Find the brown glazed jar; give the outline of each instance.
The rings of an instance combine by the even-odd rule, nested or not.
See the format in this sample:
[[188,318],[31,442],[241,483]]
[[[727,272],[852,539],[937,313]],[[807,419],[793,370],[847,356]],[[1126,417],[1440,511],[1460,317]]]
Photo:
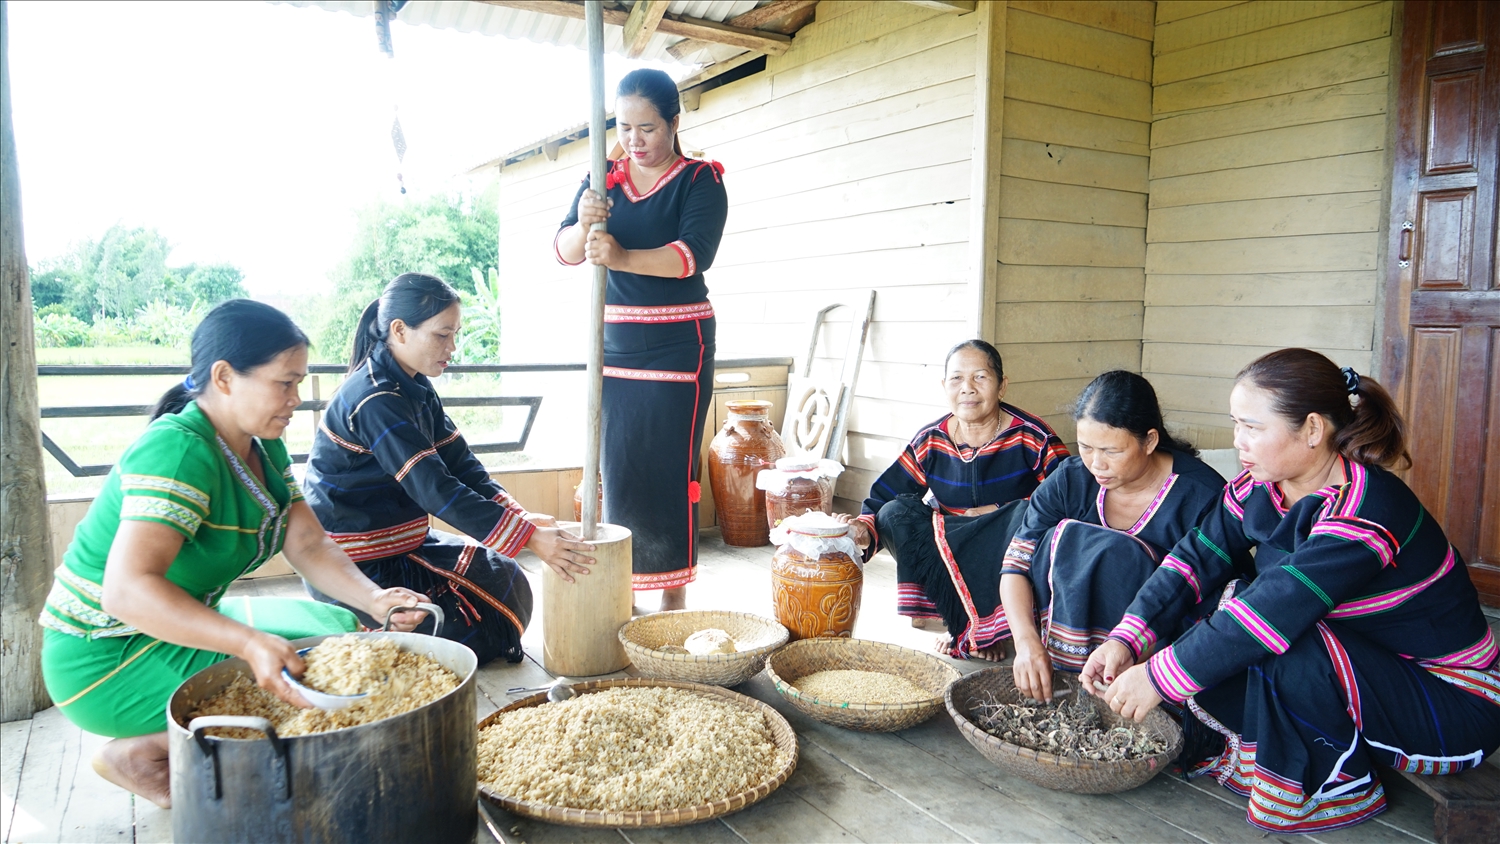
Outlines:
[[[825,477],[788,477],[782,482],[768,486],[763,478],[760,485],[765,490],[767,528],[773,528],[784,519],[812,511],[820,511],[826,514],[832,514],[834,487],[832,479]],[[785,473],[799,472],[806,473],[816,469],[820,463],[816,460],[797,461],[792,458],[783,458],[777,462],[776,470]]]
[[[580,481],[580,484],[576,485],[573,497],[573,510],[574,514],[573,519],[576,522],[582,522],[582,508],[583,504],[582,485]],[[602,481],[602,477],[597,485],[599,503],[598,504],[598,515],[601,522],[603,521],[604,505],[604,494]]]
[[770,543],[764,493],[755,486],[757,473],[785,455],[785,448],[769,419],[770,402],[762,400],[732,400],[727,402],[729,417],[710,444],[708,462],[716,516],[725,544],[739,547],[759,547]]
[[[863,575],[860,564],[846,552],[832,549],[821,551],[817,557],[804,553],[789,541],[779,547],[773,559],[772,572],[773,601],[777,620],[789,629],[791,640],[820,637],[851,637],[861,604]],[[789,540],[796,534],[829,540],[848,537],[849,529],[847,525],[824,527],[794,527],[787,530]]]

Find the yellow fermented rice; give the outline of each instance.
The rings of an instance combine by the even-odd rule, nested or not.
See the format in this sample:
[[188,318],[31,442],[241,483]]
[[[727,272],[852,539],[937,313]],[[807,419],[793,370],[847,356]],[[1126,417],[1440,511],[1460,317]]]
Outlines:
[[[363,725],[414,710],[443,696],[458,687],[460,679],[431,657],[401,650],[393,639],[350,635],[326,639],[306,655],[307,670],[303,677],[304,685],[333,694],[357,694],[369,691],[369,696],[342,710],[298,709],[257,686],[249,674],[241,674],[221,692],[203,701],[187,718],[209,715],[261,716],[272,722],[279,736],[292,737]],[[209,734],[227,738],[257,739],[263,735],[257,731],[235,728],[215,728]]]
[[871,704],[896,704],[928,700],[935,695],[903,677],[883,672],[840,669],[820,671],[799,678],[793,684],[803,695],[820,701]]
[[693,807],[745,792],[775,775],[787,762],[786,753],[777,747],[762,714],[708,696],[673,688],[622,688],[581,695],[570,700],[506,712],[480,733],[478,779],[489,789],[512,798],[584,810],[645,811]]

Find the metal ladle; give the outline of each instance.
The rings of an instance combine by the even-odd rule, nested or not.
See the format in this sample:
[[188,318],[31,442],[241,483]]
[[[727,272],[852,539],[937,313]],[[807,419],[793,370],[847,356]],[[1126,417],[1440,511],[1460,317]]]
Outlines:
[[567,677],[558,677],[548,684],[536,687],[516,687],[507,689],[507,695],[516,695],[534,692],[547,692],[548,700],[555,703],[570,699],[577,694]]

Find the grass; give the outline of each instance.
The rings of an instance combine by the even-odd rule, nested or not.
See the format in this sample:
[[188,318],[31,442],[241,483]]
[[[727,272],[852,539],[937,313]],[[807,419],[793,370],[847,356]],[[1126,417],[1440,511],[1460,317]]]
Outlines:
[[[583,405],[585,382],[584,373],[514,373],[503,375],[471,375],[440,378],[436,388],[443,396],[538,395],[545,396],[524,453],[480,454],[486,467],[523,468],[577,465],[582,460]],[[151,405],[179,379],[175,376],[45,376],[37,379],[41,407],[97,405]],[[146,416],[43,420],[43,430],[79,465],[113,464],[146,427]],[[37,350],[39,364],[97,365],[186,363],[181,351],[148,346]],[[524,408],[455,408],[450,415],[471,444],[518,439],[527,414]],[[47,490],[50,496],[75,497],[94,495],[102,487],[103,477],[75,478],[48,453],[44,457]],[[312,412],[299,412],[285,436],[289,450],[296,454],[310,450],[316,423]],[[310,376],[301,389],[304,400],[316,394],[326,399],[334,393],[342,376]]]

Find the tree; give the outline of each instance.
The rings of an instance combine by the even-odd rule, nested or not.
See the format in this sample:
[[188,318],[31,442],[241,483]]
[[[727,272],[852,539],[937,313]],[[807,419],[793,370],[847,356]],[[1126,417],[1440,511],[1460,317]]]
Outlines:
[[474,273],[498,266],[498,215],[496,205],[496,184],[476,196],[458,193],[435,195],[422,200],[374,201],[356,212],[356,232],[348,254],[333,274],[335,293],[322,325],[316,333],[320,356],[326,360],[341,360],[347,355],[360,314],[390,280],[404,272],[424,272],[443,278],[464,294],[475,294]]
[[96,284],[95,298],[100,312],[106,316],[131,317],[148,303],[162,299],[175,299],[169,293],[166,259],[171,247],[164,237],[154,229],[129,229],[116,225],[107,231],[99,246],[99,261],[94,273]]
[[195,302],[210,307],[229,299],[246,297],[247,293],[243,285],[243,273],[235,266],[223,263],[199,266],[191,265],[184,269],[186,273],[185,286],[189,301],[178,303],[189,308]]

